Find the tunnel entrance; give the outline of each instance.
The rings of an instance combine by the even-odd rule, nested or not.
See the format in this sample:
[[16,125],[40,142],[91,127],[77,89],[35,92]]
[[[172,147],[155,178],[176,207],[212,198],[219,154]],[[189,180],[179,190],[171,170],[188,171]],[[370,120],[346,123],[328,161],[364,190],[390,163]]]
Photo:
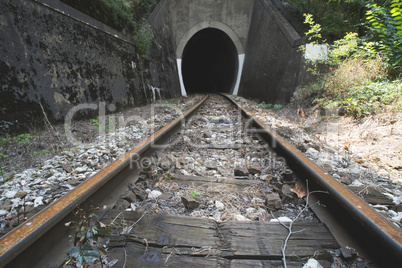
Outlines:
[[189,40],[184,49],[182,57],[182,68],[183,82],[187,93],[214,92],[231,93],[236,81],[238,66],[238,54],[235,46],[232,40],[227,34],[220,30],[212,28],[207,28],[198,32]]

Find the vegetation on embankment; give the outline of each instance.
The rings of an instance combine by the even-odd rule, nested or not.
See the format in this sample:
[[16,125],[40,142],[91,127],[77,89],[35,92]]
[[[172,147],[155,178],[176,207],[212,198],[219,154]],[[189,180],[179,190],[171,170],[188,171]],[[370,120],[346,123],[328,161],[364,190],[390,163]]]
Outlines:
[[153,34],[151,29],[146,22],[146,19],[157,3],[157,0],[88,0],[84,1],[76,0],[60,0],[63,2],[82,12],[119,31],[130,36],[134,39],[138,52],[141,57],[146,58],[153,39]]
[[[319,105],[322,110],[331,110],[338,109],[340,114],[344,114],[359,118],[374,114],[382,110],[402,111],[402,0],[382,1],[339,0],[313,1],[294,0],[293,3],[301,9],[314,14],[305,14],[305,23],[309,25],[309,30],[306,34],[311,44],[326,44],[328,48],[328,58],[324,60],[311,60],[308,64],[316,77],[316,81],[301,87],[295,92],[292,103]],[[337,20],[330,23],[329,16],[336,16]],[[325,38],[330,36],[337,39],[330,42]],[[328,7],[324,8],[322,3],[328,3]],[[344,33],[344,38],[337,38]]]

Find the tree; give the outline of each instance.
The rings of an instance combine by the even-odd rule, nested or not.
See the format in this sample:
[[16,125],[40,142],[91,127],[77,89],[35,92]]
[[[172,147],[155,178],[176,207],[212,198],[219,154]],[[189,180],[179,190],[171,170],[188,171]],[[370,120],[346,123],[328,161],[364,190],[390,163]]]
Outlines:
[[366,16],[369,25],[368,27],[374,41],[372,44],[373,49],[382,53],[386,58],[391,68],[391,74],[398,76],[400,75],[402,67],[402,0],[392,0],[389,6],[381,6],[377,4],[366,4],[367,11]]

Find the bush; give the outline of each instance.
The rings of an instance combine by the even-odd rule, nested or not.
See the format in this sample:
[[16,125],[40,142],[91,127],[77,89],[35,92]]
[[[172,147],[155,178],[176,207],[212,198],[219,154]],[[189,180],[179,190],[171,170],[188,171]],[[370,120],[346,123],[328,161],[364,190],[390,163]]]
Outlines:
[[375,42],[370,45],[375,50],[381,52],[385,57],[389,64],[391,74],[395,76],[400,76],[402,69],[402,0],[392,0],[390,7],[382,7],[376,4],[367,4],[367,19],[371,33]]
[[327,96],[333,96],[335,97],[347,93],[348,90],[353,87],[365,84],[376,79],[382,78],[386,78],[387,74],[386,69],[386,65],[381,58],[368,59],[358,57],[360,58],[351,58],[344,61],[330,72],[325,75],[325,91]]
[[401,96],[402,92],[402,84],[400,81],[396,82],[383,81],[381,82],[377,82],[369,83],[359,86],[352,88],[342,102],[345,109],[348,114],[356,117],[360,117],[367,116],[373,114],[380,108],[391,103]]
[[143,58],[146,58],[152,43],[154,36],[151,28],[148,24],[144,23],[143,23],[137,33],[133,38],[135,41],[136,46],[138,50],[138,54]]

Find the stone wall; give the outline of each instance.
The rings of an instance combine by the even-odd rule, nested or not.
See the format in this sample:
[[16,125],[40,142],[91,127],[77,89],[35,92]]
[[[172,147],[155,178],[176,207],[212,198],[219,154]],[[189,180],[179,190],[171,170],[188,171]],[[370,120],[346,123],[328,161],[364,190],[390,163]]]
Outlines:
[[171,32],[166,25],[166,9],[162,6],[151,22],[155,29],[155,38],[148,60],[142,62],[136,52],[136,48],[130,38],[123,36],[110,28],[56,0],[3,0],[0,9],[0,120],[25,122],[29,123],[42,116],[41,103],[49,117],[61,121],[71,108],[79,104],[104,102],[115,105],[119,109],[147,104],[153,99],[152,87],[161,88],[161,95],[166,98],[178,95],[180,91],[176,68],[174,47],[172,43]]
[[303,63],[302,53],[298,51],[299,45],[303,44],[303,39],[299,35],[276,8],[270,0],[256,0],[248,40],[242,78],[239,91],[239,95],[246,97],[259,99],[271,104],[284,104],[288,102],[301,80]]

